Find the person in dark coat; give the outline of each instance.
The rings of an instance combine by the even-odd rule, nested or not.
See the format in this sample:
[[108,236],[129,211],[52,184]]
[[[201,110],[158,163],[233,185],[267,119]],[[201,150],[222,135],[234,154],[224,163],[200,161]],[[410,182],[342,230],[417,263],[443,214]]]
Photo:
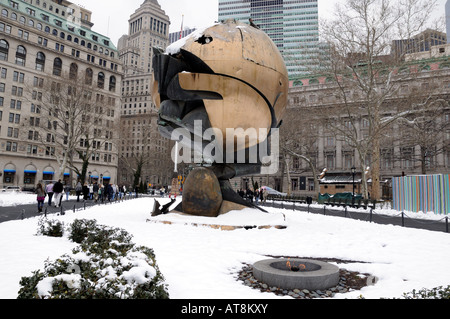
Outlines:
[[53,191],[55,195],[55,207],[60,207],[62,199],[62,194],[64,190],[64,187],[61,181],[61,179],[60,179],[54,184],[53,189]]
[[79,198],[82,192],[83,188],[80,181],[79,180],[75,188],[76,193],[77,197],[77,202],[79,202]]
[[106,187],[106,195],[108,199],[108,201],[111,201],[113,196],[113,190],[111,184],[107,184]]
[[87,182],[85,182],[83,186],[83,199],[86,200],[89,198],[89,188],[87,184]]

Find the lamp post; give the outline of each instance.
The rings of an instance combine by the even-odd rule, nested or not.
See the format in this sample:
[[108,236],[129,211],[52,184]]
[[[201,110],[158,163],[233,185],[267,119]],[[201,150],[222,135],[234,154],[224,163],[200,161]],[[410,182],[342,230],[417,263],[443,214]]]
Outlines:
[[351,169],[353,179],[352,188],[352,205],[354,205],[355,191],[355,177],[356,169],[353,165]]

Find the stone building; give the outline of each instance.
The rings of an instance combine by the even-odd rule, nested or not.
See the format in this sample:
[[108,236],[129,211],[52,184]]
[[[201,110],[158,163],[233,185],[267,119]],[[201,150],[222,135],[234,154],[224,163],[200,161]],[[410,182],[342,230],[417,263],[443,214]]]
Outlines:
[[[396,120],[387,130],[381,144],[380,165],[380,178],[383,198],[390,198],[392,177],[407,175],[436,174],[448,174],[450,170],[450,105],[448,104],[450,96],[450,57],[446,55],[447,45],[433,47],[436,54],[427,54],[419,53],[407,55],[405,65],[397,72],[403,76],[396,77],[397,95],[387,98],[383,105],[383,115],[387,118],[394,115],[400,104],[408,100],[415,99],[409,102],[418,105],[427,101],[436,100],[443,104],[440,113],[412,116],[407,120],[411,123],[424,118],[428,120],[429,127],[415,134],[425,136],[432,128],[437,131],[430,138],[426,153],[422,154],[424,147],[419,137],[412,134],[409,128]],[[323,122],[318,121],[312,124],[310,134],[315,138],[310,154],[301,154],[313,159],[320,182],[320,189],[315,189],[313,175],[306,162],[297,156],[288,156],[289,165],[280,169],[280,173],[270,181],[270,186],[287,191],[289,183],[293,194],[306,196],[311,195],[316,196],[318,192],[331,194],[353,191],[353,176],[355,181],[355,193],[361,192],[361,174],[367,174],[370,194],[370,168],[372,164],[370,156],[364,165],[368,170],[361,173],[361,165],[355,149],[350,147],[345,139],[330,131]],[[290,88],[288,111],[306,116],[324,114],[337,114],[331,110],[344,110],[342,96],[336,84],[324,77],[304,77],[301,86]],[[368,126],[367,115],[361,107],[356,126],[360,138],[365,138]],[[358,94],[351,88],[346,88],[346,96],[351,104],[361,103]],[[299,129],[293,131],[289,134],[299,134]],[[333,119],[333,115],[329,115],[328,120]],[[351,170],[355,167],[355,177]]]
[[169,18],[156,0],[146,0],[141,5],[130,17],[128,34],[121,37],[118,46],[120,57],[124,67],[124,76],[122,82],[122,104],[120,108],[121,133],[119,171],[119,182],[126,185],[133,185],[135,171],[141,162],[142,168],[140,176],[142,182],[154,186],[169,185],[171,178],[172,163],[170,155],[172,143],[160,135],[158,131],[158,111],[152,100],[152,84],[153,78],[152,67],[153,49],[158,48],[165,49],[169,44],[169,28],[170,22]]
[[[32,188],[40,181],[51,180],[63,177],[66,183],[74,185],[78,177],[70,167],[63,168],[54,155],[67,151],[58,147],[54,136],[63,136],[64,132],[55,125],[54,132],[43,138],[41,130],[52,120],[52,116],[45,111],[46,101],[42,98],[51,82],[54,87],[60,87],[64,77],[70,74],[71,80],[85,78],[86,90],[92,89],[92,97],[86,93],[86,103],[97,100],[105,103],[95,124],[97,136],[95,141],[88,143],[79,136],[77,150],[85,150],[87,144],[94,145],[95,150],[87,168],[90,179],[105,182],[117,182],[118,151],[116,145],[117,135],[113,127],[118,120],[120,105],[120,91],[122,68],[117,49],[108,37],[92,31],[91,12],[66,1],[35,0],[19,1],[0,0],[0,150],[0,187],[11,185]],[[74,162],[81,166],[81,162],[75,155]]]

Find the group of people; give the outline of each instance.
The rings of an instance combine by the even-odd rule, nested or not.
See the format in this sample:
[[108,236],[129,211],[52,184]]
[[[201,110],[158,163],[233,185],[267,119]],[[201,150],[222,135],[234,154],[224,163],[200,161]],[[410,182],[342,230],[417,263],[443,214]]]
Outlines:
[[244,191],[243,189],[239,189],[237,192],[242,198],[247,199],[252,203],[254,199],[256,204],[258,204],[258,201],[261,200],[261,202],[265,202],[268,195],[268,193],[266,189],[265,188],[261,188],[257,189],[254,191],[252,189],[248,188]]
[[51,206],[53,197],[54,195],[54,203],[55,207],[60,207],[62,200],[63,192],[67,192],[66,193],[67,198],[70,188],[66,187],[65,188],[60,179],[56,183],[51,182],[45,185],[45,187],[40,183],[37,184],[36,190],[38,206],[38,211],[41,212],[43,208],[45,199],[48,195],[48,206]]
[[86,181],[83,186],[79,180],[76,186],[75,185],[75,190],[77,198],[77,202],[81,201],[79,200],[82,195],[84,200],[93,200],[96,202],[100,201],[103,202],[106,200],[111,201],[122,198],[122,197],[127,191],[124,185],[120,186],[113,184],[108,184],[104,185],[102,184],[98,184],[95,180],[93,184],[88,184]]
[[[92,184],[84,183],[83,186],[79,180],[75,188],[78,203],[82,195],[84,200],[91,200],[104,202],[105,200],[112,201],[116,199],[121,199],[126,192],[126,187],[113,184],[109,184],[103,185],[96,182]],[[65,187],[59,179],[55,184],[51,181],[45,184],[45,186],[41,183],[37,184],[35,192],[37,196],[38,212],[42,212],[46,197],[48,197],[48,206],[52,206],[52,200],[55,207],[60,207],[62,201],[63,193],[66,193],[66,200],[70,199],[69,198],[71,187],[67,185]]]

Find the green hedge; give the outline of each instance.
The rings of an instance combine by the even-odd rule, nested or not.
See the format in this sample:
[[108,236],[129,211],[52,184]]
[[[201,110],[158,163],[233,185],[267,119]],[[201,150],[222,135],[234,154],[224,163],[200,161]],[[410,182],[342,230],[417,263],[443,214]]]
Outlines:
[[17,299],[89,299],[93,298],[100,299],[168,299],[169,295],[162,275],[158,268],[153,250],[142,246],[137,246],[131,241],[132,236],[122,229],[100,225],[94,220],[83,220],[74,221],[67,229],[69,239],[79,244],[70,255],[66,254],[54,261],[47,261],[43,270],[34,271],[32,276],[22,278],[20,282],[21,287]]

